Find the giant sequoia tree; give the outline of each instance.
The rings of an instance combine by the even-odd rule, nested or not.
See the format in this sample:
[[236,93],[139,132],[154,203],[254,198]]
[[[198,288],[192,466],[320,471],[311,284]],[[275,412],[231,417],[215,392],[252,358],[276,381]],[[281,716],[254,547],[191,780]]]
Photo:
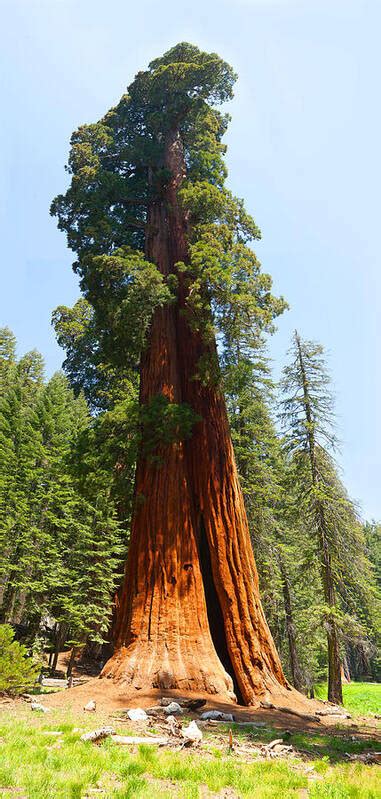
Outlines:
[[[73,135],[68,169],[73,177],[68,191],[54,200],[52,209],[78,258],[74,264],[88,309],[78,331],[76,368],[91,382],[95,373],[102,385],[109,380],[117,388],[135,368],[140,372],[140,439],[135,482],[135,498],[129,552],[115,627],[115,653],[104,669],[106,675],[136,687],[174,687],[240,696],[248,705],[264,694],[287,686],[260,603],[257,575],[220,382],[217,345],[226,330],[237,340],[270,328],[274,317],[283,310],[283,302],[271,296],[271,279],[261,272],[249,242],[261,235],[252,219],[225,186],[224,146],[221,142],[228,119],[215,108],[231,98],[235,76],[230,66],[217,57],[183,42],[138,74],[117,106],[98,123],[81,127]],[[61,308],[55,321],[62,332],[62,318],[71,314]],[[107,406],[109,394],[102,389],[98,402]]]

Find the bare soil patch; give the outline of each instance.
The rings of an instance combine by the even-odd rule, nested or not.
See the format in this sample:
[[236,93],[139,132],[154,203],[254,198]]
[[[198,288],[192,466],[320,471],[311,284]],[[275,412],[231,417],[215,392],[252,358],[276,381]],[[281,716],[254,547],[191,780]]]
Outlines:
[[[323,707],[322,703],[316,700],[309,700],[294,691],[290,692],[289,702],[283,693],[278,698],[279,706],[286,710],[247,707],[230,702],[222,701],[219,697],[206,694],[157,689],[149,691],[138,691],[124,688],[123,684],[113,682],[107,678],[90,678],[85,684],[44,696],[43,701],[47,707],[69,709],[82,715],[84,706],[91,700],[95,700],[96,706],[94,717],[112,717],[116,712],[135,707],[147,708],[157,705],[162,696],[171,697],[174,701],[184,698],[203,698],[207,701],[203,710],[215,709],[227,713],[232,713],[236,722],[263,722],[277,729],[323,733],[324,729],[329,728],[329,734],[339,734],[341,729],[346,736],[351,730],[357,737],[372,735],[376,740],[381,740],[381,732],[377,727],[375,720],[369,719],[359,725],[350,719],[339,720],[334,716],[325,716],[313,719],[315,712]],[[187,712],[188,716],[198,719],[198,713]],[[271,700],[274,705],[277,697],[271,696]],[[336,728],[340,722],[340,728]]]

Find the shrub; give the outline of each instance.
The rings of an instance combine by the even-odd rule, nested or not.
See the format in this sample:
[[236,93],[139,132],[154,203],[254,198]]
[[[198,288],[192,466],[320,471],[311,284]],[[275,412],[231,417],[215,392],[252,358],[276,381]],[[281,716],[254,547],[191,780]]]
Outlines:
[[16,695],[20,693],[27,687],[33,684],[39,671],[39,667],[34,660],[28,656],[26,647],[14,640],[14,632],[11,626],[4,624],[0,626],[0,693],[5,693],[11,695]]

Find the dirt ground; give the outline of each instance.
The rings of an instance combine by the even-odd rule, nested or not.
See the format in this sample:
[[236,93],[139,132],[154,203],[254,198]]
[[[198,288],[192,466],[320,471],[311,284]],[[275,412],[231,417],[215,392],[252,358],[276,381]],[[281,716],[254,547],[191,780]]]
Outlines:
[[[158,704],[161,697],[165,696],[177,700],[185,698],[202,698],[207,701],[203,710],[219,710],[223,712],[232,713],[236,722],[263,722],[277,729],[284,729],[323,733],[324,729],[330,728],[328,734],[340,734],[340,729],[347,735],[352,731],[358,736],[369,735],[381,741],[381,730],[375,719],[339,719],[335,716],[315,717],[315,712],[325,707],[324,703],[318,700],[309,700],[294,690],[290,692],[283,690],[278,695],[272,694],[271,701],[275,708],[247,707],[231,702],[222,701],[219,697],[208,694],[159,689],[149,691],[135,690],[106,678],[94,677],[86,678],[83,672],[75,672],[87,681],[83,684],[55,693],[44,695],[43,700],[44,705],[54,708],[66,708],[81,714],[85,705],[91,700],[96,700],[97,713],[104,718],[110,717],[116,712],[135,707],[147,708]],[[198,713],[188,713],[191,717],[198,718]],[[60,662],[64,666],[65,656]]]
[[[317,710],[321,710],[324,705],[319,701],[303,699],[299,707],[294,702],[287,708],[283,695],[277,708],[281,707],[285,710],[246,707],[233,703],[223,702],[209,694],[183,692],[176,690],[153,690],[148,692],[127,690],[109,680],[93,677],[84,684],[56,693],[43,696],[43,703],[48,707],[69,709],[75,712],[82,712],[85,705],[91,700],[95,700],[98,714],[103,718],[110,717],[116,712],[135,707],[147,708],[158,704],[161,696],[167,696],[176,700],[186,698],[204,698],[207,704],[201,710],[220,710],[226,713],[232,713],[236,722],[264,722],[277,729],[300,730],[322,732],[324,728],[331,727],[330,734],[334,732],[333,728],[339,723],[345,730],[346,735],[351,730],[361,735],[360,727],[353,719],[339,720],[336,716],[311,718]],[[368,718],[366,726],[366,735],[379,736],[376,722]],[[187,713],[186,714],[198,719],[198,713]]]

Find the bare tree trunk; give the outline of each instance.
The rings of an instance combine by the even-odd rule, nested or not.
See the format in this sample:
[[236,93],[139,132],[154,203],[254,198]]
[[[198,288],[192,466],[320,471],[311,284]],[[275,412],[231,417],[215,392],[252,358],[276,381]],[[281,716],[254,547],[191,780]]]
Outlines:
[[60,622],[57,626],[55,638],[55,643],[54,654],[52,662],[51,670],[53,673],[57,670],[57,666],[59,654],[61,650],[65,643],[67,632],[67,626]]
[[302,671],[300,666],[296,644],[295,626],[294,624],[289,580],[285,565],[282,557],[279,553],[278,557],[282,584],[282,589],[284,604],[287,636],[288,640],[290,661],[290,666],[293,685],[299,691],[303,691],[304,685],[304,681]]
[[342,677],[344,677],[344,681],[348,683],[352,682],[351,681],[351,677],[347,654],[345,653],[343,657],[342,670]]
[[75,661],[75,659],[77,652],[78,647],[77,647],[73,645],[71,651],[69,661],[67,666],[66,677],[70,679],[72,672]]

